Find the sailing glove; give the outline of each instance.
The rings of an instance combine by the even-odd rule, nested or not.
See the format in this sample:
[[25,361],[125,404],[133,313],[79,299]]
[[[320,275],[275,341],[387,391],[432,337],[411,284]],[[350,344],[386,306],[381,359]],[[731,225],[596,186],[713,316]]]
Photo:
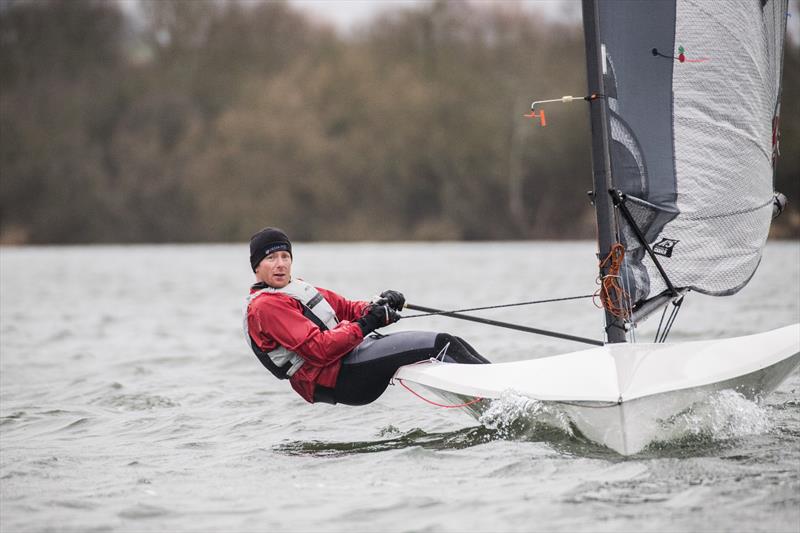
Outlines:
[[397,311],[401,311],[405,304],[405,298],[403,294],[397,291],[392,290],[388,290],[381,293],[380,296],[391,308]]
[[364,336],[381,327],[383,327],[398,321],[400,317],[395,310],[388,305],[371,305],[368,309],[365,315],[355,321],[361,329]]

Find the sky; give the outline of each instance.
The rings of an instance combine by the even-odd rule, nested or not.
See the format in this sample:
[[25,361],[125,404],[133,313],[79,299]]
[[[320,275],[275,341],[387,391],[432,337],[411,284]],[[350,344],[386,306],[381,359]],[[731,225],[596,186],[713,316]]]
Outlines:
[[[341,31],[347,33],[355,29],[383,11],[410,8],[428,3],[432,0],[287,0],[292,4],[306,11],[323,21],[328,21]],[[577,0],[471,0],[472,3],[498,3],[503,2],[520,4],[526,9],[540,13],[548,18],[581,24],[581,2]],[[789,14],[787,22],[787,31],[791,39],[796,43],[800,42],[800,0],[789,0]],[[117,0],[126,12],[136,12],[138,0]]]
[[[428,0],[288,0],[293,4],[314,14],[319,18],[330,22],[338,29],[346,33],[354,29],[382,11],[391,10],[406,7],[412,7],[431,2]],[[581,2],[577,0],[470,0],[474,3],[495,3],[504,2],[521,4],[524,8],[541,13],[548,18],[581,23]],[[800,0],[789,0],[789,15],[787,23],[787,32],[795,43],[800,42]]]
[[[320,19],[331,22],[337,29],[346,32],[351,31],[371,18],[382,12],[427,4],[431,0],[289,0],[290,3],[313,14]],[[580,24],[581,18],[580,2],[576,0],[472,0],[473,4],[506,2],[521,5],[526,9],[540,12],[549,18],[554,19],[569,20]]]

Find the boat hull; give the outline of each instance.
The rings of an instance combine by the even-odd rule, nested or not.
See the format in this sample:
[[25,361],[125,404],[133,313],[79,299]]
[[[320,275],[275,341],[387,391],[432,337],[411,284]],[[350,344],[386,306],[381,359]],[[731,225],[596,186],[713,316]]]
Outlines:
[[[477,397],[488,399],[498,398],[507,391],[557,406],[584,436],[623,455],[635,454],[663,436],[666,424],[672,417],[706,401],[713,392],[732,389],[749,399],[759,399],[776,389],[800,364],[800,324],[770,332],[732,339],[677,344],[667,348],[652,349],[654,345],[618,347],[614,346],[517,363],[508,363],[508,369],[496,364],[492,372],[472,365],[451,365],[440,363],[402,367],[394,377],[421,386],[452,404],[467,403]],[[572,368],[579,383],[587,383],[593,379],[610,383],[598,383],[590,390],[566,387],[560,397],[558,393],[563,363],[568,367],[585,362],[583,375],[580,368]],[[485,401],[465,408],[477,419],[489,403]],[[730,357],[729,364],[736,372],[707,365],[709,361],[724,361]],[[614,367],[614,373],[597,359],[604,356]],[[526,373],[534,383],[532,387],[524,386]],[[507,373],[509,386],[504,388],[502,376]],[[691,376],[692,372],[707,371],[704,376]],[[548,380],[547,371],[552,372],[552,380]],[[681,387],[680,376],[686,376]]]
[[619,403],[609,407],[593,407],[577,404],[559,404],[585,437],[602,444],[623,455],[636,454],[663,435],[667,421],[673,417],[707,401],[713,393],[725,390],[733,390],[752,400],[765,396],[779,386],[800,364],[800,353],[768,367],[736,378],[698,387],[657,394]]

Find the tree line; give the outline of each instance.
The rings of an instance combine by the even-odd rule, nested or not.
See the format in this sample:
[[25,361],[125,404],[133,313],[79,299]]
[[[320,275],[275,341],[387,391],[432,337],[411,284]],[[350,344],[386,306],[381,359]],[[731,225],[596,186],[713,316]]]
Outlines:
[[[142,1],[132,16],[108,0],[19,0],[2,3],[0,15],[0,243],[34,243],[243,241],[265,224],[283,227],[297,240],[361,240],[593,238],[593,215],[584,192],[591,188],[590,135],[586,107],[576,104],[548,109],[548,128],[541,128],[523,118],[532,100],[583,93],[586,87],[582,27],[550,21],[508,2],[477,4],[444,1],[388,12],[344,37],[285,2],[189,1]],[[800,155],[786,148],[779,163],[776,187],[800,204]],[[800,86],[800,49],[795,43],[786,49],[783,99],[790,102]],[[800,211],[794,205],[776,222],[775,235],[800,236]],[[783,147],[798,146],[797,120],[782,120]]]

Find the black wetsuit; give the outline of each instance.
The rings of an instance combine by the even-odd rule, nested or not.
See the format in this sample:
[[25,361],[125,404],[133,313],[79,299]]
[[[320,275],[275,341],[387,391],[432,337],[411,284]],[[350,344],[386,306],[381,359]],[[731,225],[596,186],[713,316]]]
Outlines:
[[374,334],[365,338],[363,342],[342,359],[342,364],[334,389],[318,386],[314,398],[315,402],[338,403],[349,405],[363,405],[373,402],[384,392],[397,369],[402,366],[438,357],[446,362],[473,364],[486,364],[490,363],[463,339],[444,333],[417,331],[406,331],[383,335]]

